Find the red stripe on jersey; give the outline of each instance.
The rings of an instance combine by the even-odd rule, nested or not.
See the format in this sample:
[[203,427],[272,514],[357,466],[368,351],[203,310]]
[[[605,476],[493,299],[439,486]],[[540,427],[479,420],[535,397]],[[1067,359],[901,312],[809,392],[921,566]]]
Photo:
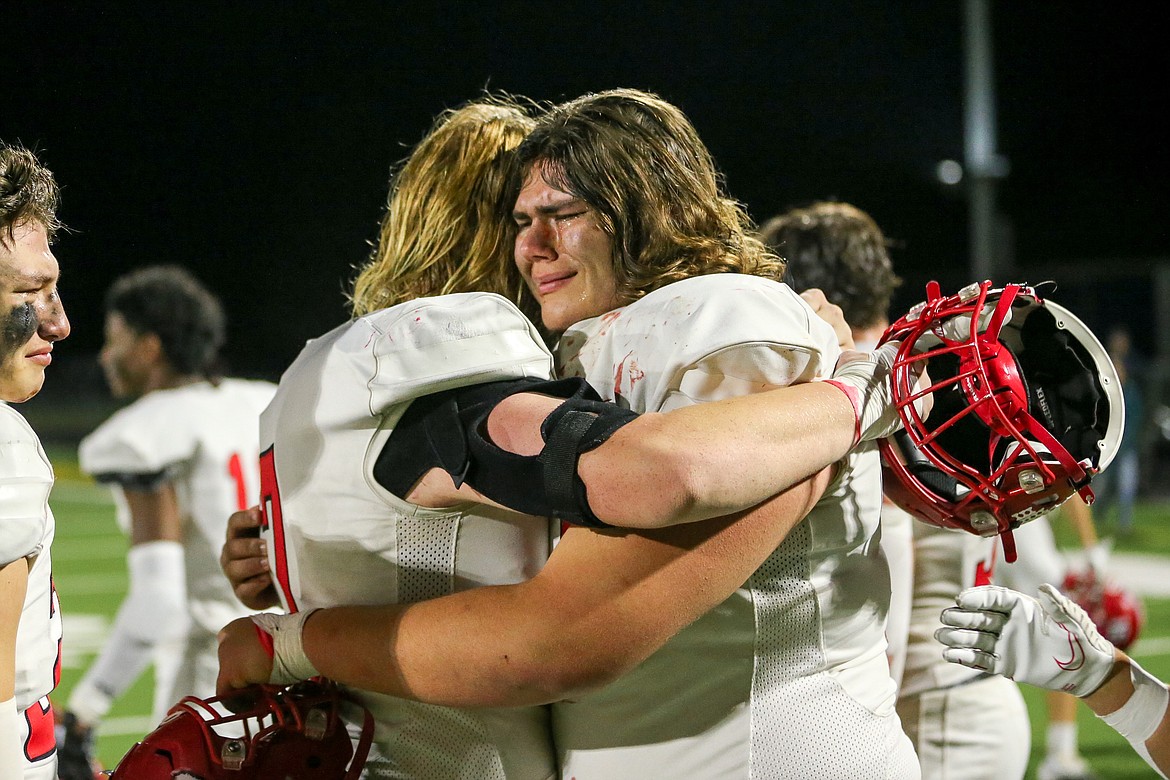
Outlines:
[[275,580],[284,597],[289,612],[299,611],[292,593],[289,573],[282,514],[274,457],[274,447],[270,447],[260,455],[261,502],[262,524],[271,528],[274,547],[273,552],[275,559]]

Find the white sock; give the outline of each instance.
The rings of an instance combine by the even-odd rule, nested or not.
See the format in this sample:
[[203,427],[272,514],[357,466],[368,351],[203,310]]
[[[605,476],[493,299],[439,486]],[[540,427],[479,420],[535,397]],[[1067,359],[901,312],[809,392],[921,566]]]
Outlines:
[[1052,723],[1048,724],[1046,746],[1048,755],[1074,756],[1078,755],[1077,738],[1077,725],[1074,721],[1065,723]]

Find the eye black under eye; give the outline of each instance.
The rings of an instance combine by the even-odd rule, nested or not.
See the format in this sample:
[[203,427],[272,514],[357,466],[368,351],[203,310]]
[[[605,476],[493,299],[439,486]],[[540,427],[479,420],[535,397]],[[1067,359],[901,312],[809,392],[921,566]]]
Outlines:
[[0,348],[5,353],[28,341],[36,331],[38,324],[37,316],[31,303],[24,303],[12,308],[9,312],[0,317]]

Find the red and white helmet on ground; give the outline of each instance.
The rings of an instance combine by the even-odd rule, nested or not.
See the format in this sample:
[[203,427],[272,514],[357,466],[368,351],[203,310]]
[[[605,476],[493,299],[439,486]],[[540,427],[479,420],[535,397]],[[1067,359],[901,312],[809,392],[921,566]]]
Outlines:
[[[343,696],[335,684],[312,679],[286,688],[257,684],[228,696],[203,699],[188,696],[173,707],[158,727],[129,750],[111,774],[112,780],[317,780],[357,780],[367,758],[373,734],[373,719],[367,710]],[[361,731],[352,738],[346,723]]]
[[1061,590],[1088,614],[1099,632],[1119,649],[1126,650],[1137,640],[1144,624],[1144,613],[1141,603],[1132,592],[1111,580],[1101,578],[1091,571],[1081,572],[1070,570],[1066,573]]
[[[1017,283],[994,289],[987,280],[943,297],[936,281],[927,286],[927,299],[888,328],[881,342],[900,341],[892,373],[892,395],[905,429],[880,443],[886,496],[924,522],[987,536],[1002,535],[1006,561],[1016,559],[1011,530],[1059,506],[1075,492],[1091,504],[1090,480],[1111,462],[1120,444],[1124,411],[1119,379],[1106,351],[1094,334],[1069,311],[1040,297],[1033,288]],[[926,395],[931,396],[926,412],[920,412]],[[918,384],[924,366],[929,380]]]

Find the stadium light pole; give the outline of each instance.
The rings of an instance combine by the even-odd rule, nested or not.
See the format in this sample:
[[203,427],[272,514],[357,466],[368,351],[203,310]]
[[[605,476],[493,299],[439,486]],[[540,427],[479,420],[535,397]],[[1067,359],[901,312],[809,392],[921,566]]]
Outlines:
[[996,118],[992,40],[990,17],[990,0],[964,0],[964,38],[965,50],[964,161],[968,192],[970,272],[972,281],[996,278],[996,272],[1010,264],[1010,258],[1000,256],[1006,242],[1000,241],[996,196],[997,182],[1007,174],[1007,161],[996,152]]

